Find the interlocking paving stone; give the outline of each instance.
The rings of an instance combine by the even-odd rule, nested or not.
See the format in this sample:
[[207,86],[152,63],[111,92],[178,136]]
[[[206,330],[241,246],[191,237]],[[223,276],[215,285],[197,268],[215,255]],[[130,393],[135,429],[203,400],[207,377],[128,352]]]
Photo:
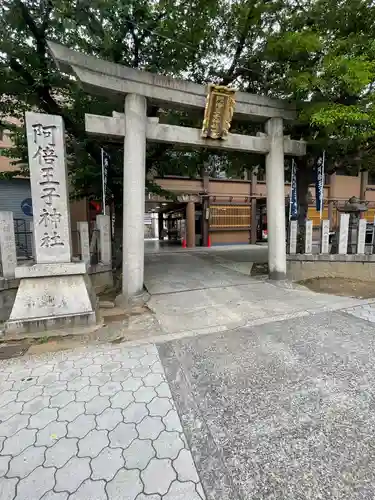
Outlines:
[[166,458],[175,459],[184,446],[184,443],[177,432],[172,432],[162,431],[158,438],[152,443],[156,451],[157,458]]
[[58,420],[61,421],[66,421],[71,422],[77,418],[77,417],[83,413],[84,413],[85,407],[83,402],[77,402],[73,401],[63,408],[58,410]]
[[183,500],[187,499],[192,500],[201,500],[201,498],[196,491],[195,484],[191,482],[182,483],[178,481],[172,483],[169,491],[163,498],[163,500]]
[[75,396],[73,392],[65,391],[63,391],[51,398],[50,406],[53,407],[58,408],[62,408],[75,399]]
[[81,457],[94,457],[98,455],[102,449],[108,446],[108,432],[103,430],[98,430],[94,429],[87,434],[84,438],[79,441],[78,445],[79,449],[78,456]]
[[17,401],[27,402],[38,396],[40,396],[43,392],[43,387],[41,386],[36,386],[36,385],[28,388],[24,390],[19,392],[17,396]]
[[44,465],[47,467],[53,466],[59,468],[63,466],[71,458],[77,454],[77,444],[78,440],[74,438],[70,439],[66,438],[61,438],[52,447],[47,449],[46,454],[46,460]]
[[56,483],[55,490],[56,492],[63,491],[68,491],[69,493],[73,493],[79,487],[82,482],[90,477],[91,473],[90,465],[89,464],[90,462],[88,458],[84,458],[72,457],[61,469],[57,470],[56,475]]
[[124,369],[121,369],[117,370],[111,374],[111,380],[114,382],[122,382],[128,378],[131,374],[130,370]]
[[125,409],[133,402],[134,402],[134,397],[132,392],[124,392],[122,391],[111,397],[111,404],[112,408],[116,408]]
[[160,417],[153,417],[147,416],[137,425],[137,429],[139,434],[140,439],[156,439],[163,430],[164,430],[164,426],[162,422]]
[[96,424],[95,417],[92,415],[79,415],[74,421],[70,422],[67,427],[68,429],[67,437],[73,437],[82,438],[90,431],[95,428]]
[[25,429],[21,429],[21,430],[11,437],[5,440],[2,452],[2,454],[16,456],[29,446],[35,443],[36,430]]
[[76,401],[81,401],[88,402],[90,401],[99,394],[99,391],[97,386],[86,386],[86,387],[82,389],[76,393]]
[[131,377],[122,382],[122,387],[124,391],[135,391],[144,385],[143,384],[142,378]]
[[143,489],[143,485],[140,479],[138,470],[129,470],[121,469],[116,475],[107,485],[106,489],[109,498],[113,499],[130,500],[134,500],[137,496]]
[[21,480],[17,486],[17,498],[24,500],[34,500],[39,499],[48,491],[52,489],[55,483],[55,479],[54,476],[55,472],[55,468],[46,468],[41,466],[36,468],[33,472],[25,478]]
[[135,402],[130,404],[127,408],[122,411],[124,422],[129,422],[140,423],[143,418],[148,415],[148,410],[145,404],[146,403],[135,403]]
[[67,433],[67,424],[64,422],[52,422],[41,430],[37,432],[37,435],[35,445],[40,446],[44,445],[48,447],[52,446],[57,442],[55,441],[61,438],[61,437],[65,437]]
[[24,478],[37,467],[43,464],[45,457],[45,449],[47,448],[41,447],[36,448],[32,446],[25,450],[19,455],[12,459],[9,465],[9,471],[7,475],[9,477],[15,477]]
[[172,406],[170,400],[166,398],[155,397],[151,402],[147,404],[147,408],[148,408],[151,416],[158,416],[162,417],[167,415],[168,413],[172,408]]
[[107,382],[99,388],[100,395],[107,396],[113,396],[122,390],[122,385],[118,382]]
[[69,497],[69,500],[108,500],[105,492],[105,481],[93,481],[88,479],[83,482],[76,492]]
[[139,496],[137,496],[136,500],[161,500],[161,496],[159,495],[145,495],[141,493]]
[[114,449],[108,448],[104,448],[97,457],[93,459],[91,463],[92,472],[92,479],[96,480],[101,479],[108,481],[110,481],[115,475],[124,465],[124,459],[122,455],[122,450],[119,448]]
[[195,483],[199,482],[198,475],[190,451],[186,449],[182,449],[179,454],[177,458],[173,461],[173,465],[177,473],[178,479],[181,481],[192,481]]
[[149,462],[155,455],[155,450],[152,445],[152,440],[143,440],[135,439],[127,449],[123,451],[123,456],[125,460],[125,464],[126,468],[133,469],[138,469],[142,470],[146,467]]
[[171,393],[168,385],[167,382],[162,382],[162,383],[158,385],[155,389],[159,397],[162,397],[171,398]]
[[167,431],[173,431],[182,432],[182,429],[180,421],[176,410],[172,408],[167,414],[167,415],[162,417],[162,419]]
[[97,396],[90,400],[91,401],[85,403],[86,410],[86,414],[90,414],[97,415],[101,414],[104,410],[110,406],[110,401],[108,397],[104,396]]
[[23,403],[21,402],[17,402],[13,401],[0,408],[0,421],[4,421],[13,416],[21,412],[23,407]]
[[128,447],[131,442],[137,437],[137,433],[135,428],[135,424],[131,423],[124,423],[122,422],[117,425],[117,427],[109,433],[110,443],[111,448],[120,447],[124,449]]
[[129,348],[118,346],[112,348],[89,348],[84,354],[77,352],[57,353],[45,363],[39,358],[18,361],[0,367],[0,500],[119,500],[165,500],[183,500],[180,491],[187,491],[190,496],[184,500],[195,500],[200,484],[193,490],[174,487],[176,498],[169,495],[171,486],[180,479],[198,481],[194,465],[184,439],[182,430],[155,346]]
[[0,424],[0,436],[4,437],[8,437],[12,436],[18,432],[19,430],[24,428],[28,425],[29,417],[25,415],[16,414]]
[[57,416],[57,409],[53,408],[45,408],[40,411],[34,415],[33,414],[30,418],[29,425],[30,428],[41,429],[43,428],[53,421],[56,420]]
[[96,417],[97,425],[97,429],[112,430],[123,420],[123,417],[120,409],[107,408],[103,413]]
[[171,464],[171,460],[167,459],[161,459],[153,458],[146,468],[141,473],[142,480],[144,484],[144,492],[147,494],[152,494],[157,493],[164,495],[168,490],[171,484],[176,478],[176,474]]
[[0,478],[0,496],[1,500],[13,500],[15,497],[15,491],[18,480],[14,478],[12,479]]
[[56,493],[52,491],[48,491],[42,498],[42,500],[67,500],[68,498],[68,493],[62,493],[64,492],[59,493]]
[[0,456],[0,478],[4,476],[6,473],[8,469],[9,461],[11,460],[11,456],[7,456],[3,455],[5,456]]
[[37,413],[43,409],[44,408],[49,406],[50,404],[50,400],[51,400],[50,396],[39,396],[28,402],[23,404],[22,413],[24,414],[28,414],[33,415]]

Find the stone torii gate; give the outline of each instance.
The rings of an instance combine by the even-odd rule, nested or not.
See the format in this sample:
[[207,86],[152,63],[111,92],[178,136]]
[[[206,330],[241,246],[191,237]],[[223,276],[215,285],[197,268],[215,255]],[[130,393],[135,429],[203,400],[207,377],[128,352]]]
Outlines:
[[124,114],[116,113],[111,117],[86,114],[86,130],[89,134],[105,136],[109,139],[123,141],[124,148],[123,209],[123,298],[126,303],[142,294],[144,275],[144,244],[145,172],[146,140],[198,147],[253,152],[266,155],[268,251],[269,277],[280,281],[286,277],[286,239],[284,177],[284,155],[300,156],[306,154],[306,144],[302,141],[295,141],[283,136],[283,121],[293,121],[296,117],[296,110],[287,102],[237,91],[234,113],[236,119],[261,121],[265,123],[265,133],[249,136],[229,133],[225,141],[202,138],[200,129],[162,124],[155,118],[147,118],[147,103],[169,109],[193,109],[204,111],[207,91],[202,85],[137,70],[82,54],[50,41],[49,48],[57,64],[62,71],[74,74],[88,92],[106,96],[111,99],[124,102]]

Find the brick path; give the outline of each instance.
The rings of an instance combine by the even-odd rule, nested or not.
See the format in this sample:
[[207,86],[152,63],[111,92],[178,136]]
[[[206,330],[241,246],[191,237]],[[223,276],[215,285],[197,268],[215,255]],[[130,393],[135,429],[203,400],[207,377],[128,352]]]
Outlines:
[[55,354],[37,358],[24,358],[2,362],[0,368],[0,500],[204,500],[204,495],[155,346],[140,348],[110,347]]

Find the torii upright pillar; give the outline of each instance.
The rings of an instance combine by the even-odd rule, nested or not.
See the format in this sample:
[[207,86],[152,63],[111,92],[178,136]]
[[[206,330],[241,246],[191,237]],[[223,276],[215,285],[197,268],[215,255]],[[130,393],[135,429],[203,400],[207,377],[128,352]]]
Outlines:
[[266,132],[270,140],[270,150],[266,157],[266,174],[267,196],[267,218],[268,240],[268,255],[269,275],[270,279],[277,280],[281,280],[286,278],[286,234],[285,203],[284,180],[284,149],[283,122],[282,118],[270,118],[266,125]]
[[147,104],[145,96],[130,94],[125,97],[125,124],[124,151],[123,194],[123,239],[122,256],[123,260],[122,269],[122,293],[116,302],[125,305],[142,295],[144,276],[144,219],[145,197],[145,176],[146,146]]

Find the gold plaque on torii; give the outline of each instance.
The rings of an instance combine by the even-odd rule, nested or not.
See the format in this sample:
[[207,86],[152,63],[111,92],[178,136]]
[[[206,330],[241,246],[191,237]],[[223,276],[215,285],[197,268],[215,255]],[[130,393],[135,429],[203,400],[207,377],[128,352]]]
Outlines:
[[235,90],[228,87],[211,84],[209,83],[202,129],[202,138],[221,139],[226,139],[230,128],[234,110],[235,102]]

